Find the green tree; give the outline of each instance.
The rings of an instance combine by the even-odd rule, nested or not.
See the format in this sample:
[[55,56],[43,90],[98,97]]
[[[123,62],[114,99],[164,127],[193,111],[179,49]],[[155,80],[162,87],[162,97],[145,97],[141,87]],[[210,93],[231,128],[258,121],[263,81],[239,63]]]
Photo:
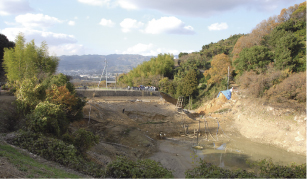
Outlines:
[[53,57],[48,55],[48,49],[46,44],[44,41],[41,45],[41,47],[36,47],[33,39],[30,43],[25,43],[24,35],[20,33],[16,38],[15,43],[15,47],[10,49],[6,48],[4,50],[4,56],[3,60],[5,72],[9,83],[14,84],[18,83],[27,78],[31,78],[36,76],[39,80],[45,78],[49,74],[53,74],[56,70],[58,63],[59,59],[57,57]]
[[66,118],[65,112],[62,110],[60,105],[54,104],[47,101],[43,102],[41,102],[37,105],[32,114],[28,116],[29,124],[30,129],[35,132],[41,132],[46,134],[50,134],[54,135],[58,137],[62,134],[66,132],[69,123],[67,119]]
[[[174,59],[173,55],[167,54],[160,54],[156,57],[154,57],[149,61],[144,62],[136,67],[128,73],[123,75],[119,78],[119,83],[122,83],[123,86],[128,86],[147,85],[152,85],[156,84],[157,85],[159,80],[163,77],[173,78],[174,60]],[[156,77],[160,76],[160,78]]]
[[195,70],[190,69],[184,77],[180,85],[181,85],[181,93],[182,95],[187,97],[188,96],[192,95],[195,91],[196,90],[197,90],[198,83],[197,78],[197,72],[196,74]]
[[4,69],[2,63],[3,63],[4,49],[5,48],[13,48],[15,45],[15,43],[8,40],[6,36],[2,34],[0,34],[0,81],[4,81],[5,74]]
[[239,58],[234,61],[235,68],[237,72],[241,74],[245,71],[248,71],[253,70],[259,73],[264,72],[268,64],[273,61],[272,56],[272,54],[267,47],[263,46],[254,46],[250,48],[246,48],[241,51],[239,55]]
[[290,31],[286,31],[283,29],[279,30],[279,28],[277,28],[270,34],[269,39],[269,44],[273,51],[274,51],[275,67],[282,70],[285,69],[289,69],[293,71],[300,71],[301,66],[307,64],[305,63],[301,63],[300,58],[304,58],[305,50],[304,46],[300,43],[298,38],[296,37],[294,33]]

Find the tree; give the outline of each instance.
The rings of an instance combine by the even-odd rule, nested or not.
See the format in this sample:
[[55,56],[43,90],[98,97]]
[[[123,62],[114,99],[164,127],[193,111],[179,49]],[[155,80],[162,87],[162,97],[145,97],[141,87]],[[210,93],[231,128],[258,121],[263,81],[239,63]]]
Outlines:
[[4,80],[5,74],[3,66],[3,60],[4,52],[4,48],[13,48],[15,45],[15,43],[8,40],[6,36],[2,34],[0,34],[0,81]]
[[61,106],[56,104],[50,103],[47,101],[43,101],[45,102],[40,102],[36,107],[31,115],[28,116],[29,124],[30,129],[35,132],[40,132],[48,134],[51,134],[56,136],[59,137],[60,135],[65,133],[69,124],[68,119],[67,121],[65,113],[61,108]]
[[231,63],[229,57],[225,54],[221,54],[214,56],[211,62],[211,67],[210,69],[205,71],[204,74],[204,75],[207,79],[208,75],[211,78],[207,80],[207,84],[209,85],[211,84],[220,82],[223,78],[225,78],[228,72],[228,67],[231,67]]
[[[160,54],[156,57],[152,57],[150,61],[146,61],[134,68],[130,72],[126,74],[121,76],[119,79],[119,83],[123,83],[128,86],[141,85],[149,85],[158,84],[158,81],[163,77],[173,78],[174,60],[174,59],[173,55],[167,54]],[[150,80],[146,80],[147,78],[151,78]],[[159,79],[157,79],[157,76],[159,76]]]
[[271,44],[274,48],[274,52],[275,66],[278,69],[289,69],[292,71],[298,71],[297,69],[299,65],[298,61],[297,56],[301,48],[301,45],[300,45],[298,40],[294,35],[293,33],[284,31],[285,30],[279,30],[272,34]]
[[279,25],[278,18],[275,16],[271,17],[270,17],[266,20],[264,20],[258,24],[257,25],[252,31],[249,35],[243,36],[239,38],[233,49],[233,57],[232,62],[236,61],[239,57],[240,52],[245,48],[249,48],[254,46],[257,45],[261,45],[261,42],[266,35],[270,34],[270,33],[275,27]]
[[33,39],[31,42],[25,44],[25,40],[24,35],[20,33],[16,38],[15,43],[16,44],[14,48],[7,49],[6,47],[4,50],[4,56],[3,61],[7,79],[10,84],[19,83],[23,80],[27,78],[31,78],[35,76],[40,80],[45,78],[49,74],[53,74],[56,70],[58,63],[59,59],[57,57],[53,57],[48,55],[48,50],[47,45],[44,41],[41,45],[41,47],[36,47]]
[[234,63],[235,67],[237,72],[241,74],[245,71],[248,71],[253,70],[259,73],[264,72],[265,69],[268,64],[273,61],[272,56],[272,54],[267,47],[261,46],[254,46],[250,48],[246,48],[241,51],[239,57]]
[[197,78],[197,74],[195,70],[191,69],[190,68],[186,74],[183,79],[181,83],[181,92],[183,96],[188,96],[192,95],[197,88],[198,84]]

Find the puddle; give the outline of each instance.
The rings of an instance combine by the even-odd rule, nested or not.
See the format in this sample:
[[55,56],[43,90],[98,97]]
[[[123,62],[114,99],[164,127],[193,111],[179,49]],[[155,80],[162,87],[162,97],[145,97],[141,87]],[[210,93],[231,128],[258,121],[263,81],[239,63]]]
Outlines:
[[161,164],[167,168],[172,170],[175,177],[185,177],[184,172],[188,169],[192,169],[198,164],[199,158],[203,159],[205,161],[226,169],[230,169],[234,170],[240,168],[248,171],[252,170],[246,162],[246,160],[255,161],[272,158],[274,163],[282,165],[287,165],[292,163],[301,164],[306,163],[306,157],[285,151],[276,147],[250,141],[244,138],[238,138],[229,140],[209,141],[201,140],[199,145],[205,148],[202,150],[198,150],[191,147],[196,145],[196,140],[188,140],[180,138],[167,139],[159,142],[159,151],[149,158],[161,162]]

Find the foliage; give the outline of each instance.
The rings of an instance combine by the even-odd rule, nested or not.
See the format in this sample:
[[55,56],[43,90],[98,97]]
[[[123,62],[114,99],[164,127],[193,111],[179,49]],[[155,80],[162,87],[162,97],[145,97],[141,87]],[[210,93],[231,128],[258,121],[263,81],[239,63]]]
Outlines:
[[280,83],[275,85],[267,91],[267,96],[270,100],[282,103],[286,102],[290,100],[294,100],[299,102],[301,103],[305,103],[306,101],[306,74],[305,72],[301,72],[299,73],[291,74],[291,75]]
[[[68,81],[67,77],[63,74],[59,74],[50,76],[40,83],[36,77],[31,78],[27,78],[18,86],[20,86],[15,93],[17,106],[19,111],[25,114],[29,114],[28,119],[29,128],[34,131],[38,131],[56,135],[57,136],[66,132],[67,127],[69,123],[82,118],[83,116],[82,109],[86,102],[78,97],[74,94],[74,87]],[[58,85],[64,85],[62,86],[56,86]],[[73,93],[69,92],[72,91]]]
[[15,138],[8,140],[9,143],[16,145],[28,150],[33,153],[39,155],[44,158],[50,160],[57,162],[65,166],[67,166],[83,173],[90,175],[94,177],[104,177],[104,170],[101,165],[95,164],[97,163],[90,162],[85,159],[80,155],[78,155],[78,152],[74,145],[65,143],[61,140],[53,138],[47,137],[39,133],[34,133],[30,131],[20,131]]
[[306,69],[306,30],[306,22],[301,19],[290,18],[290,19],[276,27],[272,32],[272,33],[265,37],[263,43],[269,47],[274,53],[275,63],[277,69],[289,69],[295,72],[300,71],[305,71]]
[[[174,62],[173,55],[167,54],[160,54],[156,57],[154,57],[149,61],[144,62],[132,70],[127,74],[125,74],[119,77],[119,83],[121,83],[125,84],[129,86],[146,85],[153,85],[154,83],[157,85],[162,76],[170,78],[172,78],[173,74]],[[151,80],[149,80],[143,81],[147,78]]]
[[247,172],[246,170],[238,169],[233,171],[226,169],[221,168],[214,165],[210,163],[205,162],[205,161],[200,159],[200,166],[196,167],[185,172],[186,178],[255,178],[259,177],[264,178],[306,178],[306,164],[298,165],[293,164],[286,166],[277,165],[273,163],[272,159],[267,160],[265,159],[260,161],[252,162],[248,162],[250,166],[260,171],[256,173],[252,172]]
[[216,43],[211,42],[210,44],[202,46],[202,50],[199,52],[201,56],[206,60],[204,61],[208,61],[210,60],[215,56],[223,53],[227,55],[230,55],[233,50],[234,46],[239,38],[244,34],[237,34],[231,36],[227,39],[224,40],[224,39],[221,40]]
[[16,38],[15,43],[15,47],[9,49],[5,48],[4,53],[3,64],[4,62],[4,67],[8,81],[12,84],[16,84],[16,82],[20,82],[27,78],[31,78],[35,76],[39,79],[43,79],[45,76],[45,74],[51,74],[55,72],[58,64],[58,58],[50,56],[48,56],[48,48],[46,43],[44,41],[41,45],[41,47],[36,47],[33,40],[25,45],[25,40],[24,35],[20,33]]
[[265,71],[267,65],[271,62],[272,62],[272,55],[268,48],[263,46],[252,46],[254,47],[244,49],[240,52],[239,57],[236,61],[234,61],[235,68],[238,73],[241,74],[245,71],[249,71],[252,70],[257,72],[260,73]]
[[[81,178],[78,175],[70,173],[69,172],[62,169],[54,168],[42,163],[40,163],[35,160],[29,156],[20,152],[15,148],[9,145],[4,145],[0,144],[0,156],[7,158],[11,164],[12,164],[20,170],[21,170],[26,172],[24,176],[24,177],[31,178]],[[1,177],[5,178],[15,176],[14,174],[10,173],[10,174],[6,176],[5,174],[6,172],[2,170],[1,174],[2,173]],[[8,170],[7,173],[10,172]]]
[[17,88],[15,93],[16,99],[17,108],[19,112],[23,112],[24,114],[28,114],[33,110],[34,110],[36,106],[41,100],[39,97],[40,86],[37,81],[38,81],[36,77],[32,77],[34,78],[29,78],[25,79],[19,84],[19,88]]
[[221,54],[214,56],[211,62],[211,68],[208,70],[204,72],[205,79],[206,78],[208,78],[207,83],[207,85],[212,85],[210,84],[218,83],[227,76],[229,66],[231,69],[231,65],[229,57],[225,54]]
[[159,82],[159,91],[164,92],[172,96],[173,96],[177,93],[176,92],[175,86],[173,80],[169,80],[168,77],[166,77],[162,78]]
[[116,160],[111,163],[107,165],[106,172],[106,176],[112,178],[173,178],[172,172],[166,169],[159,163],[153,160],[147,159],[142,160],[138,160],[135,162],[124,157],[118,156]]
[[3,81],[4,79],[4,75],[5,75],[2,63],[3,63],[4,49],[5,48],[14,48],[15,44],[14,42],[9,41],[5,35],[1,34],[0,35],[0,81]]
[[214,165],[210,163],[205,162],[205,161],[200,159],[200,166],[196,167],[193,169],[187,170],[185,173],[185,177],[188,178],[254,178],[256,177],[255,173],[251,172],[247,172],[246,170],[242,170],[240,169],[233,171],[226,169],[221,168]]
[[61,105],[64,109],[69,110],[71,110],[73,105],[75,105],[77,101],[77,97],[69,92],[69,91],[66,87],[66,85],[64,86],[57,87],[56,85],[52,85],[51,88],[52,89],[46,90],[46,101],[48,101],[55,104]]
[[66,118],[65,113],[61,108],[61,106],[56,104],[51,103],[47,101],[45,101],[39,103],[34,110],[32,114],[28,116],[29,126],[30,129],[35,132],[39,132],[47,134],[51,134],[59,137],[62,134],[66,132],[69,123]]
[[275,85],[281,81],[285,78],[286,78],[288,74],[287,73],[283,73],[280,71],[273,71],[269,73],[265,74],[261,74],[257,75],[255,72],[251,71],[249,72],[245,72],[238,78],[237,83],[240,84],[242,89],[247,89],[247,92],[249,96],[256,97],[263,97],[268,89],[269,89],[274,85]]
[[96,136],[91,132],[84,129],[78,129],[74,134],[74,138],[73,143],[76,148],[82,153],[84,153],[91,147],[98,143],[99,138],[96,134]]
[[188,70],[186,75],[185,75],[180,83],[179,87],[177,89],[177,94],[179,94],[187,97],[188,96],[192,95],[197,88],[198,84],[198,82],[195,70],[191,69],[189,70]]
[[258,174],[259,177],[268,178],[306,178],[306,163],[299,165],[295,165],[295,163],[291,163],[293,164],[287,166],[277,165],[273,163],[272,159],[267,160],[265,159],[263,160],[258,161],[254,162],[252,162],[249,164],[253,167],[259,168],[260,170],[260,172]]
[[192,53],[179,57],[179,68],[182,69],[191,69],[191,68],[196,70],[198,69],[209,68],[208,64],[204,57],[199,54],[201,53]]

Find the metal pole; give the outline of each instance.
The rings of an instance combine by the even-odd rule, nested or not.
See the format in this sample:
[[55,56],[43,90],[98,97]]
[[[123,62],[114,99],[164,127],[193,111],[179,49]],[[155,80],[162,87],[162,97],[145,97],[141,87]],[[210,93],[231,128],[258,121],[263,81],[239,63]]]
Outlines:
[[[107,87],[107,77],[108,79],[107,72],[107,67],[106,70],[106,89]],[[107,61],[106,64],[107,66]]]

